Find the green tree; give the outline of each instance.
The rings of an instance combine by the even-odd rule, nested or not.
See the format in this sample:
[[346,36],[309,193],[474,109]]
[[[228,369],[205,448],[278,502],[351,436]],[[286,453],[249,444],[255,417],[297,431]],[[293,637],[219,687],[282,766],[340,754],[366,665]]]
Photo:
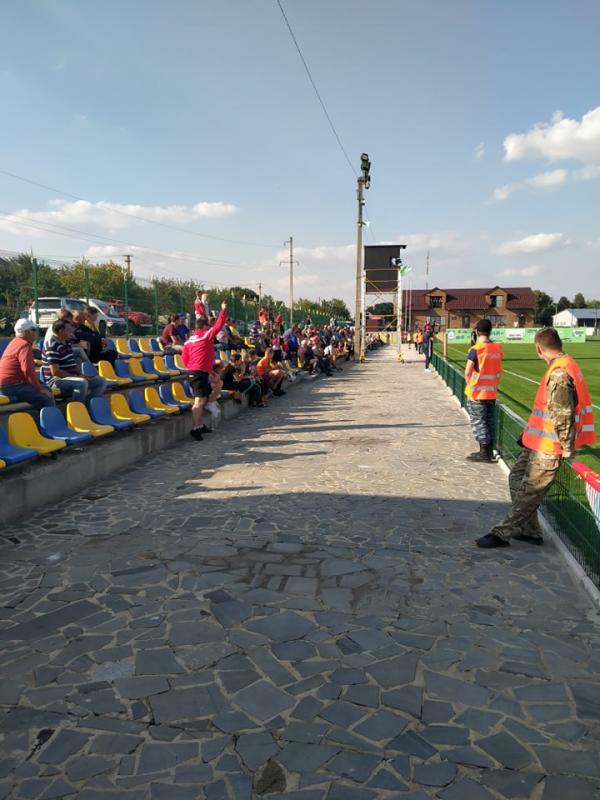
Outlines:
[[558,312],[559,312],[572,307],[569,299],[562,295],[559,300],[556,307]]
[[553,298],[546,293],[540,290],[534,290],[535,300],[536,300],[535,313],[535,323],[541,325],[551,325],[553,316],[555,309]]
[[[2,313],[15,318],[23,314],[27,315],[29,307],[34,300],[33,281],[33,262],[30,254],[21,254],[9,259],[0,259],[0,306]],[[60,271],[42,261],[38,261],[37,278],[38,296],[59,296],[65,293],[65,288],[61,279]]]
[[322,310],[331,317],[340,320],[347,320],[351,318],[351,313],[343,300],[336,298],[322,301]]
[[394,307],[393,303],[389,302],[381,302],[367,308],[367,312],[377,315],[385,315],[390,316],[394,315]]
[[112,261],[102,264],[94,265],[85,259],[62,267],[60,271],[61,279],[67,293],[72,296],[80,298],[85,297],[85,281],[86,269],[88,273],[90,297],[97,298],[102,300],[123,299],[124,293],[124,280],[125,270],[122,266]]
[[586,308],[587,304],[584,295],[580,292],[574,295],[573,304],[573,308]]

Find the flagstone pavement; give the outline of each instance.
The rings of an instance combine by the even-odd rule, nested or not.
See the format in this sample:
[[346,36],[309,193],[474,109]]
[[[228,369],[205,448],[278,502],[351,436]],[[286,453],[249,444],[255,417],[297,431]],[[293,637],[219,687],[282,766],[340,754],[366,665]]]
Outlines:
[[389,347],[335,377],[302,383],[267,408],[243,413],[200,443],[186,442],[148,458],[126,473],[33,515],[0,536],[0,799],[247,800],[264,797],[309,800],[530,798],[534,800],[580,800],[600,797],[600,620],[586,596],[574,585],[557,551],[517,543],[503,551],[479,551],[472,542],[504,514],[508,497],[505,477],[497,465],[474,466],[463,459],[473,447],[467,423],[438,378],[417,364],[397,364]]

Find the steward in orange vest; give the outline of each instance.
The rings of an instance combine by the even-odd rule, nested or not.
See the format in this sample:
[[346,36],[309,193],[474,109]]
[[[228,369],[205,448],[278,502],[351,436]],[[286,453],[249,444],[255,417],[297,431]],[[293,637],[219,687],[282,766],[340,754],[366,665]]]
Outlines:
[[560,336],[553,328],[539,330],[535,337],[537,354],[548,366],[537,392],[533,409],[520,440],[524,449],[511,470],[509,477],[512,507],[506,518],[489,533],[477,540],[478,546],[487,548],[508,546],[511,537],[537,545],[543,544],[543,533],[537,518],[537,510],[555,478],[563,458],[570,458],[578,447],[594,444],[596,440],[592,404],[588,388],[579,367],[573,357],[563,354]]
[[469,351],[465,373],[465,394],[467,398],[466,404],[470,419],[473,434],[481,450],[467,456],[467,460],[478,462],[494,462],[493,447],[495,436],[495,406],[498,386],[502,372],[503,349],[501,345],[489,339],[492,328],[491,320],[483,319],[477,323],[476,330],[477,340]]

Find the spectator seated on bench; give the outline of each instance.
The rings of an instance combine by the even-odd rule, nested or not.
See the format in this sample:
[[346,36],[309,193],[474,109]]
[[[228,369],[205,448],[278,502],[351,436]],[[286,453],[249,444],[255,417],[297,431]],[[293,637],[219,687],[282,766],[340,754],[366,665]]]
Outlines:
[[70,332],[66,322],[60,320],[53,323],[52,329],[53,334],[48,345],[45,341],[42,353],[42,370],[44,379],[51,388],[55,387],[59,389],[63,398],[78,401],[84,401],[89,397],[103,396],[107,382],[100,376],[87,378],[82,376],[71,346],[68,342]]
[[37,371],[33,355],[33,344],[36,338],[37,330],[35,324],[29,320],[24,318],[18,320],[15,325],[15,338],[8,343],[0,359],[0,391],[7,399],[1,399],[0,404],[6,404],[10,402],[26,402],[36,409],[53,406],[55,403],[52,390],[42,384],[38,378]]

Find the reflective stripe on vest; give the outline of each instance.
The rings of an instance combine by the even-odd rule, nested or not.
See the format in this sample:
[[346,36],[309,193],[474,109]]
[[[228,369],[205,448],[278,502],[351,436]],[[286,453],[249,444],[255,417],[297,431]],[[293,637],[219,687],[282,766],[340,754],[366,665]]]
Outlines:
[[557,455],[563,455],[564,451],[557,437],[552,418],[548,412],[547,401],[547,384],[554,369],[564,369],[568,374],[574,383],[576,404],[574,417],[575,427],[575,435],[574,450],[586,444],[594,444],[596,440],[593,413],[589,391],[579,367],[572,357],[565,355],[554,360],[548,368],[541,381],[536,394],[533,408],[526,427],[522,435],[522,443],[529,449]]
[[501,367],[503,354],[501,345],[494,342],[477,342],[473,347],[477,352],[479,372],[473,371],[465,388],[465,395],[474,400],[495,400],[497,395],[497,388],[502,372],[497,370]]

